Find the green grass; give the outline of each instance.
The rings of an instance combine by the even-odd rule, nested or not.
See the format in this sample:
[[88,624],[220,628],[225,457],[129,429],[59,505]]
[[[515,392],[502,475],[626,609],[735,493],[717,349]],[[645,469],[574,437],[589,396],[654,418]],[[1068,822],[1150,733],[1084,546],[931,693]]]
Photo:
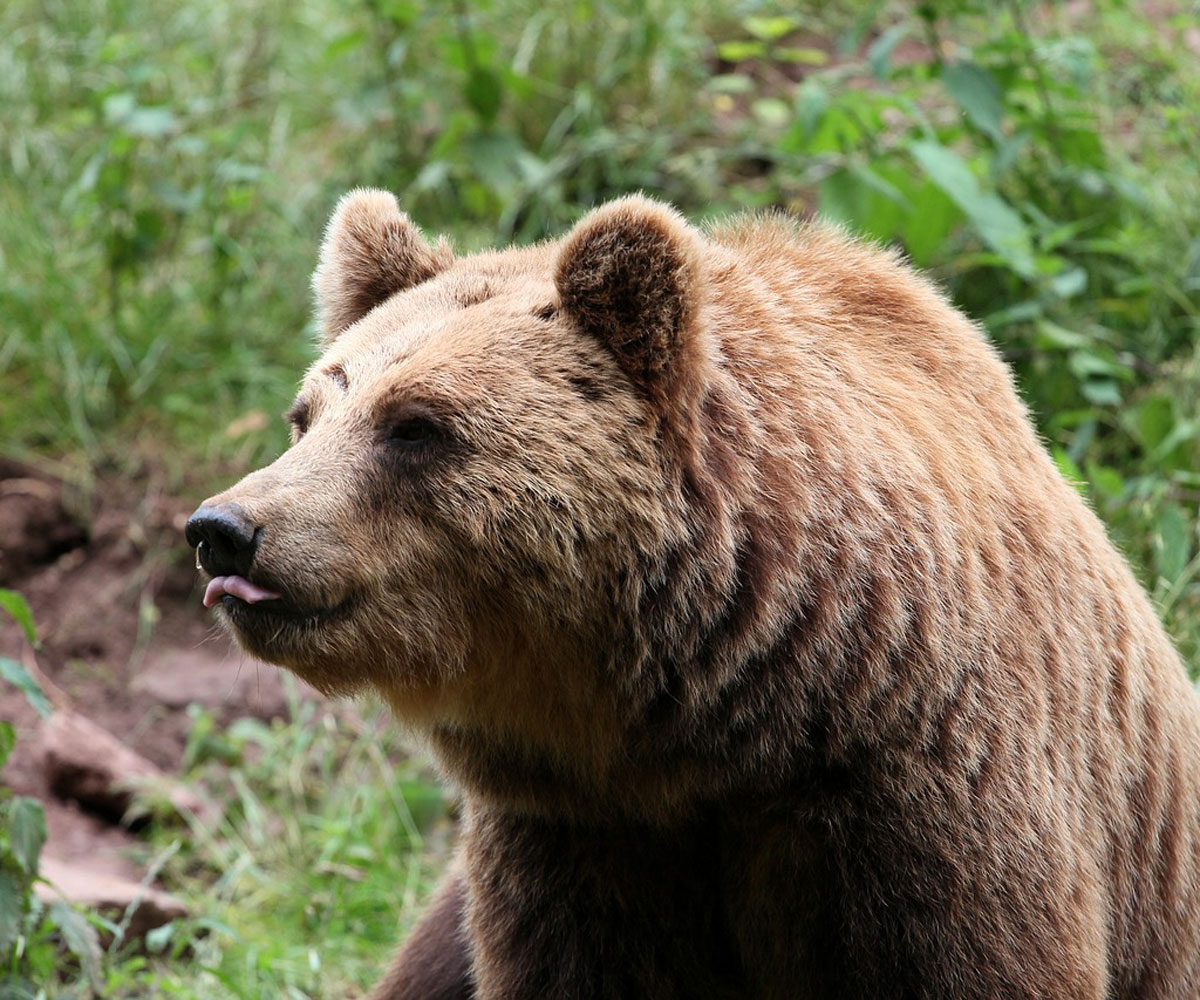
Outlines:
[[[141,862],[190,907],[191,915],[151,933],[148,949],[112,946],[101,955],[95,981],[98,996],[139,1000],[157,996],[204,1000],[259,1000],[263,997],[325,997],[362,995],[383,970],[388,956],[416,915],[446,857],[449,825],[440,791],[397,745],[382,710],[367,711],[365,718],[292,698],[293,721],[269,725],[248,718],[219,729],[210,716],[195,711],[185,777],[212,793],[216,815],[172,824],[165,809],[151,829]],[[58,968],[64,990],[73,979],[82,986],[87,974],[68,965]]]
[[183,845],[164,867],[163,877],[191,902],[197,919],[176,929],[168,948],[188,947],[190,960],[162,966],[175,995],[202,998],[316,997],[352,995],[377,979],[401,933],[412,921],[435,876],[433,865],[445,861],[424,838],[423,829],[445,849],[445,810],[439,792],[399,749],[381,711],[369,712],[365,722],[311,702],[293,702],[293,722],[268,726],[246,719],[220,732],[201,716],[189,752],[194,772],[213,771],[209,786],[227,789],[224,818],[212,824],[196,822],[178,842]]
[[705,154],[696,134],[678,129],[704,73],[701,37],[680,3],[615,2],[597,5],[612,32],[598,40],[586,18],[555,19],[535,3],[482,5],[468,22],[449,6],[397,2],[301,4],[118,0],[13,0],[0,15],[0,240],[1,367],[11,391],[0,398],[0,440],[8,451],[68,457],[86,467],[126,472],[149,461],[164,462],[175,479],[199,465],[214,479],[278,451],[286,439],[278,415],[310,356],[308,283],[323,222],[340,192],[368,182],[400,190],[417,218],[468,246],[510,238],[530,239],[566,225],[589,203],[637,185],[686,200]]
[[[1195,2],[1150,21],[1137,3],[1099,0],[1090,13],[1026,0],[781,5],[749,0],[587,0],[552,6],[527,0],[425,4],[412,0],[288,3],[283,0],[7,0],[0,20],[0,452],[55,462],[86,482],[154,475],[196,496],[279,452],[287,437],[279,415],[312,354],[308,283],[323,222],[339,194],[356,183],[390,187],[420,223],[467,249],[559,233],[593,203],[637,188],[674,201],[695,219],[757,206],[820,211],[879,241],[898,244],[984,326],[1012,365],[1049,448],[1102,516],[1155,598],[1193,671],[1200,670],[1200,190],[1200,64],[1184,33],[1196,23]],[[341,731],[309,707],[297,723],[270,731],[244,722],[223,735],[199,718],[192,765],[202,773],[224,755],[233,769],[226,816],[216,826],[154,837],[148,858],[163,857],[163,878],[197,908],[150,957],[116,955],[102,965],[110,996],[236,997],[341,995],[369,982],[430,878],[403,808],[425,793],[374,726]]]

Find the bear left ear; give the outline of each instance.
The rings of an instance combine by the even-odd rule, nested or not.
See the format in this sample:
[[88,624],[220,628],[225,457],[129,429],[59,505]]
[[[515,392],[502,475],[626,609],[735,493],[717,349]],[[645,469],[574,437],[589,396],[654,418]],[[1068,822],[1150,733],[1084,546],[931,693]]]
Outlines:
[[636,384],[653,393],[660,391],[674,372],[696,320],[702,293],[701,236],[675,211],[664,204],[639,196],[632,196],[603,205],[584,217],[565,239],[556,264],[555,280],[564,312],[610,347],[623,370]]
[[444,240],[434,249],[426,242],[419,229],[401,209],[394,195],[378,189],[356,189],[343,196],[328,223],[313,281],[322,345],[327,348],[343,331],[394,294],[431,278],[451,264],[453,256]]

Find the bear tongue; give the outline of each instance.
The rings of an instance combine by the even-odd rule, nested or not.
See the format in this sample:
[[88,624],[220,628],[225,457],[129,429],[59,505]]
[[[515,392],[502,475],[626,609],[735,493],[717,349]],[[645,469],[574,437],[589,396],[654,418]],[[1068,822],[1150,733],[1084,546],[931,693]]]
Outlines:
[[280,595],[262,588],[239,576],[218,576],[209,581],[204,595],[203,602],[205,607],[212,607],[225,595],[230,595],[252,604],[261,601],[278,599]]

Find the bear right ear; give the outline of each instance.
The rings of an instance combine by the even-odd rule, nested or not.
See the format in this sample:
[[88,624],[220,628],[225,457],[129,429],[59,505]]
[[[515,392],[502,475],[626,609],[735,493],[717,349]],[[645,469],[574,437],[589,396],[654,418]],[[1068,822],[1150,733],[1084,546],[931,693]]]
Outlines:
[[394,294],[431,278],[451,264],[452,254],[443,239],[434,250],[424,239],[419,229],[400,208],[393,194],[378,189],[356,189],[342,197],[327,226],[313,282],[322,346],[327,348],[343,331]]
[[564,310],[584,329],[607,345],[626,374],[643,390],[660,396],[681,366],[691,345],[703,296],[702,238],[671,207],[641,196],[630,196],[603,205],[585,216],[565,238],[556,263],[554,278]]

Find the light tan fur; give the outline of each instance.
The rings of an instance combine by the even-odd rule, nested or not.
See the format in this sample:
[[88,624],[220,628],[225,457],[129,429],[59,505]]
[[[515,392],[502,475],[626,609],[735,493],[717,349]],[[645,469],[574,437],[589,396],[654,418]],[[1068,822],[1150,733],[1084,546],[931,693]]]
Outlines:
[[286,455],[204,506],[238,505],[261,530],[251,578],[311,614],[280,621],[230,605],[225,614],[243,645],[333,693],[377,689],[464,791],[468,817],[460,865],[376,995],[379,1000],[444,997],[1065,998],[1069,1000],[1188,1000],[1200,994],[1200,709],[1179,661],[1143,593],[1092,513],[1046,457],[1002,363],[978,331],[902,261],[827,227],[775,218],[737,221],[701,234],[664,205],[633,197],[596,209],[561,241],[455,259],[429,247],[387,194],[359,191],[342,201],[327,233],[315,282],[325,346],[293,409],[297,440]]

